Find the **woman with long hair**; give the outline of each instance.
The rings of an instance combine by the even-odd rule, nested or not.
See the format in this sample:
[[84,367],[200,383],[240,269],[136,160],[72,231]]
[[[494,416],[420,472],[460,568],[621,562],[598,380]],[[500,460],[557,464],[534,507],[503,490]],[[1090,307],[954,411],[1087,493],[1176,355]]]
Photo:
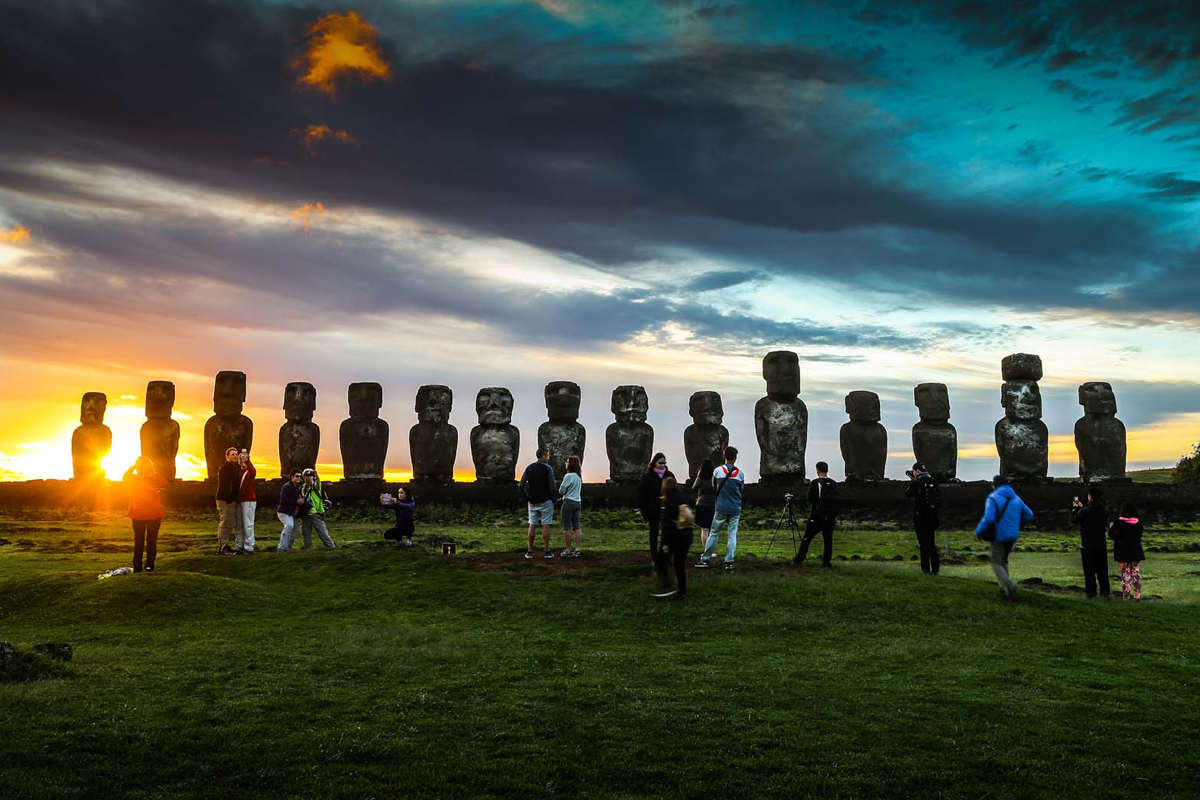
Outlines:
[[1120,517],[1113,522],[1109,530],[1109,536],[1113,541],[1113,559],[1118,563],[1122,584],[1122,595],[1127,601],[1131,595],[1136,602],[1141,600],[1140,563],[1145,556],[1142,544],[1143,525],[1138,516],[1138,509],[1131,503],[1126,503],[1122,508]]
[[[129,499],[127,513],[131,519],[134,535],[134,555],[133,572],[154,572],[158,536],[164,513],[159,491],[168,484],[168,480],[157,472],[152,460],[141,455],[123,476],[123,482],[128,489]],[[145,563],[143,568],[143,552],[145,552]]]
[[383,505],[392,509],[395,516],[395,524],[384,533],[384,539],[396,541],[398,547],[412,547],[412,538],[415,532],[414,516],[415,502],[406,486],[398,485],[394,496],[385,495],[380,499]]
[[[687,504],[687,495],[672,476],[663,478],[660,499],[661,546],[656,563],[660,583],[664,590],[653,596],[681,600],[687,596],[686,574],[686,563],[689,549],[693,541],[692,524],[694,520],[691,508]],[[676,584],[674,589],[666,589],[669,582],[667,571],[669,561],[674,563]]]
[[702,541],[706,541],[710,531],[715,513],[716,491],[713,479],[713,474],[715,466],[711,459],[705,459],[702,463],[698,473],[691,486],[691,490],[695,493],[695,524],[700,530]]
[[[561,557],[579,557],[581,553],[581,489],[582,485],[581,470],[581,460],[578,455],[571,455],[565,462],[565,473],[558,490],[562,503],[562,520],[566,548],[561,552]],[[574,538],[574,547],[571,546]]]
[[659,549],[659,515],[663,481],[667,477],[675,478],[667,468],[667,463],[664,453],[658,452],[651,460],[637,488],[637,513],[648,524],[649,549],[653,565],[657,563],[657,556]]

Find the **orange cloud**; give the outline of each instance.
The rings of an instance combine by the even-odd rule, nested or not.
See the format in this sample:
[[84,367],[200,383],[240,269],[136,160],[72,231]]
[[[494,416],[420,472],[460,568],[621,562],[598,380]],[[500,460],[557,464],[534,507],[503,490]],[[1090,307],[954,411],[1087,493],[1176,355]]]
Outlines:
[[27,245],[30,241],[30,232],[28,228],[22,225],[17,225],[6,231],[0,231],[0,242],[3,242],[18,245]]
[[314,204],[306,203],[290,213],[293,227],[297,227],[302,229],[306,237],[311,236],[311,229],[312,223],[315,217],[325,213],[325,209],[322,203],[318,202]]
[[391,67],[379,48],[377,30],[358,13],[352,11],[345,14],[329,13],[307,27],[307,49],[303,56],[293,63],[293,67],[304,72],[298,80],[298,84],[324,91],[331,99],[336,99],[338,84],[354,76],[366,82],[392,79]]
[[303,129],[293,129],[293,133],[299,136],[303,145],[311,156],[315,156],[318,144],[327,139],[334,140],[346,145],[357,146],[357,140],[345,130],[333,129],[326,125],[310,125]]

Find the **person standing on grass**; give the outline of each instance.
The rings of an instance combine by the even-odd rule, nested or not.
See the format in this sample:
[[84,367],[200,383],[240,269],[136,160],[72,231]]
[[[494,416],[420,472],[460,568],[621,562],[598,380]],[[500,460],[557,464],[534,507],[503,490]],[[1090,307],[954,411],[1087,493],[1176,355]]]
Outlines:
[[394,497],[385,494],[382,501],[383,505],[392,509],[395,516],[395,524],[384,533],[384,539],[389,540],[396,540],[398,546],[411,548],[413,535],[415,531],[414,519],[415,501],[404,486],[398,486]]
[[921,568],[923,573],[937,576],[940,571],[940,559],[936,541],[936,532],[939,526],[938,511],[940,503],[940,495],[932,476],[921,462],[916,462],[908,473],[910,482],[905,495],[913,499],[914,521],[914,529],[919,548]]
[[695,494],[695,526],[700,529],[700,541],[706,541],[711,528],[715,512],[715,487],[712,480],[714,465],[711,459],[704,459],[690,488]]
[[[565,544],[565,549],[561,552],[561,557],[581,557],[581,461],[578,456],[573,455],[566,459],[564,477],[558,489],[562,504],[562,515]],[[574,537],[574,548],[572,548],[572,537]]]
[[818,478],[810,482],[807,494],[809,517],[799,550],[794,558],[794,564],[801,565],[805,563],[810,544],[818,532],[823,536],[822,567],[831,570],[832,549],[832,538],[839,511],[837,482],[828,477],[828,464],[822,460],[815,465]]
[[1143,525],[1138,516],[1138,511],[1132,503],[1126,503],[1122,508],[1120,517],[1112,523],[1108,534],[1113,541],[1113,558],[1118,564],[1122,582],[1122,595],[1127,601],[1130,597],[1131,587],[1133,599],[1140,602],[1141,594],[1140,563],[1145,556],[1142,544]]
[[[693,540],[692,524],[694,520],[693,512],[687,504],[687,497],[672,475],[663,479],[659,513],[661,542],[656,564],[660,585],[663,589],[655,597],[681,600],[687,597],[686,564],[689,550]],[[665,589],[668,584],[667,569],[670,562],[674,564],[676,584],[674,589]]]
[[134,541],[133,572],[138,573],[143,571],[142,556],[145,551],[145,572],[153,572],[156,555],[157,540],[164,513],[159,491],[170,482],[157,472],[150,458],[143,456],[136,459],[135,464],[123,474],[123,482],[127,489],[129,498],[127,512],[132,522]]
[[1096,598],[1098,587],[1100,595],[1105,599],[1110,598],[1110,587],[1108,570],[1106,533],[1108,526],[1108,508],[1099,487],[1093,487],[1088,490],[1086,506],[1076,497],[1072,504],[1071,521],[1079,525],[1081,540],[1081,558],[1085,581],[1086,594],[1089,599]]
[[736,552],[736,539],[742,506],[743,489],[745,480],[744,474],[736,465],[738,450],[732,446],[727,446],[724,450],[725,463],[714,470],[713,479],[715,490],[715,514],[704,552],[696,566],[700,568],[708,568],[715,551],[722,526],[728,527],[727,544],[724,565],[726,571],[733,571]]
[[648,542],[652,564],[657,565],[659,548],[660,528],[660,513],[662,485],[666,477],[674,477],[667,467],[667,461],[664,453],[655,453],[636,489],[637,514],[648,525]]
[[217,475],[216,504],[218,515],[218,555],[230,555],[234,553],[234,548],[230,546],[230,539],[235,527],[236,510],[241,473],[238,463],[238,449],[230,446],[225,452],[225,462],[219,467]]
[[1006,477],[998,475],[993,478],[994,489],[985,502],[985,512],[975,531],[976,538],[989,542],[991,567],[996,577],[1003,598],[1012,601],[1016,601],[1017,587],[1009,575],[1008,558],[1018,538],[1022,525],[1033,520],[1034,514],[1009,485]]
[[522,496],[527,500],[529,525],[525,559],[531,559],[536,528],[540,526],[542,530],[545,559],[553,559],[553,554],[550,548],[550,527],[553,522],[554,501],[557,489],[556,477],[550,464],[548,450],[539,447],[536,451],[536,461],[526,467],[520,481],[519,486]]
[[289,482],[284,483],[281,488],[279,501],[277,507],[277,516],[283,526],[276,552],[290,552],[295,534],[295,525],[298,520],[301,497],[301,490],[304,484],[301,469],[292,471]]
[[300,504],[303,516],[302,533],[305,551],[312,548],[312,532],[315,528],[319,538],[327,549],[334,549],[335,545],[328,531],[325,518],[330,502],[315,469],[307,468],[302,472],[303,481]]
[[237,456],[240,472],[238,497],[235,517],[236,537],[236,555],[253,554],[255,545],[255,519],[257,500],[255,484],[256,470],[250,459],[248,450],[242,449]]

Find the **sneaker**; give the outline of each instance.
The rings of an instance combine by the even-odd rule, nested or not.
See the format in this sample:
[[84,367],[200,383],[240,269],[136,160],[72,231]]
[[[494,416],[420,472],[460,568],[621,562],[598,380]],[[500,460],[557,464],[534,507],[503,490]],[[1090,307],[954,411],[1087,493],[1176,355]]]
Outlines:
[[565,558],[569,558],[573,556],[573,552],[569,549],[565,549],[560,553],[560,557]]
[[547,559],[554,559],[554,554],[550,551],[548,550],[544,552],[544,558]]
[[693,566],[696,568],[705,569],[711,567],[708,561],[702,559]]
[[411,538],[409,538],[404,540],[404,547],[409,548],[411,548],[413,545]]
[[677,594],[677,590],[673,589],[657,593],[654,593],[650,596],[657,598],[672,598]]
[[217,552],[217,555],[220,556],[228,555],[232,553],[232,551],[227,544],[221,544]]
[[727,562],[723,565],[726,572],[732,572],[734,569],[734,562]]
[[688,594],[682,593],[677,592],[669,598],[669,602],[676,602],[686,600]]
[[577,549],[572,552],[571,557],[576,558],[577,558],[581,557],[582,553],[582,551]]
[[532,552],[527,550],[524,555],[525,560],[526,559],[533,559],[533,555]]
[[241,555],[245,555],[246,551],[242,548],[238,548],[234,550],[233,550],[232,554],[240,556]]
[[244,556],[245,555],[254,555],[255,551],[255,550],[251,549],[247,549],[243,551]]
[[143,568],[145,572],[153,572],[155,568],[151,565],[147,565]]

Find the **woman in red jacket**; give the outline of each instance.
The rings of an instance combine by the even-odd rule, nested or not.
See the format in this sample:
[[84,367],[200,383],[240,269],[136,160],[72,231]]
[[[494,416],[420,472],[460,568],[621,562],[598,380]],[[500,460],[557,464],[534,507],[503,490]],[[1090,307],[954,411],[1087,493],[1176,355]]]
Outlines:
[[128,489],[129,503],[127,512],[132,521],[134,536],[134,552],[133,569],[135,573],[143,571],[142,557],[145,550],[145,572],[153,572],[156,553],[157,539],[164,512],[158,491],[169,483],[166,478],[158,474],[151,459],[144,456],[138,458],[135,463],[123,476],[123,481]]
[[255,535],[254,531],[257,500],[255,487],[256,469],[250,461],[249,451],[244,449],[239,452],[238,461],[240,472],[238,496],[235,515],[236,545],[235,555],[253,554],[255,545]]

